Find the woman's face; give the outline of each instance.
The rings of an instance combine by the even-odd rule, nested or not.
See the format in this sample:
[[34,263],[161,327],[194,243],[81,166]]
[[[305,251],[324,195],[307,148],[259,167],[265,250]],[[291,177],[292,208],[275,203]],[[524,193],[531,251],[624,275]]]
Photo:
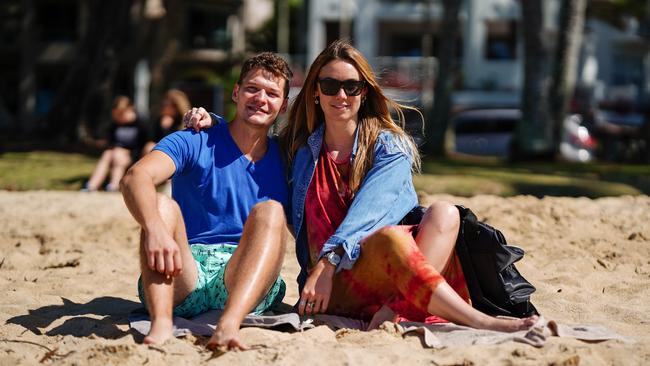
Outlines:
[[[326,122],[332,122],[339,121],[346,122],[352,120],[356,122],[362,99],[366,92],[366,88],[361,85],[354,91],[348,94],[344,89],[350,90],[361,78],[360,74],[354,66],[346,61],[338,60],[333,60],[325,65],[319,72],[316,91],[316,95],[320,100],[320,105],[324,113]],[[345,82],[345,87],[339,82]],[[340,86],[335,92],[336,86]],[[350,94],[359,94],[355,96]]]
[[126,108],[120,108],[122,109],[114,108],[112,111],[112,116],[115,123],[119,125],[126,125],[131,123],[135,121],[137,116],[133,107],[128,107]]
[[177,112],[173,103],[169,98],[164,98],[161,104],[161,115],[164,116],[176,117],[179,113]]

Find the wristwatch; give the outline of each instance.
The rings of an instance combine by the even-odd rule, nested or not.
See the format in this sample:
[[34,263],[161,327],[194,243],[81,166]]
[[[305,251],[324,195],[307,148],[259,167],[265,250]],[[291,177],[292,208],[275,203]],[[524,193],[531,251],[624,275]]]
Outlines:
[[341,261],[341,257],[334,251],[330,251],[330,252],[325,255],[325,256],[330,264],[334,265],[334,267],[338,267],[338,266]]

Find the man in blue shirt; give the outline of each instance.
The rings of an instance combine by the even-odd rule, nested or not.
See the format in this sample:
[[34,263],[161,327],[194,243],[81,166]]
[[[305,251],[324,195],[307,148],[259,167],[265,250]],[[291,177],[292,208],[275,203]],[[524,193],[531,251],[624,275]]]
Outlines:
[[[212,309],[224,309],[207,347],[247,348],[239,338],[239,328],[244,317],[251,311],[261,313],[282,301],[286,287],[279,274],[284,254],[286,223],[283,207],[288,203],[288,187],[283,173],[284,165],[277,144],[268,137],[268,130],[278,115],[286,110],[291,72],[283,58],[271,53],[262,53],[245,61],[231,97],[238,105],[234,119],[228,123],[217,117],[219,123],[216,128],[198,132],[187,129],[167,136],[154,149],[131,168],[121,182],[121,188],[127,207],[141,227],[140,258],[142,273],[138,286],[141,300],[148,308],[152,323],[150,332],[144,339],[144,343],[162,343],[172,335],[172,314],[189,317]],[[157,193],[154,187],[172,177],[172,200]]]

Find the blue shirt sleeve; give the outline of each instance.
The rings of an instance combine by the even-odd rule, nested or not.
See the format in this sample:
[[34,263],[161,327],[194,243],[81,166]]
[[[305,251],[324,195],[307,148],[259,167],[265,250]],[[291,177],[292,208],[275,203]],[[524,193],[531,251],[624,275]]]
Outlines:
[[373,165],[366,175],[343,221],[334,234],[324,245],[320,257],[340,246],[344,248],[344,254],[337,270],[350,269],[359,257],[361,247],[360,242],[367,236],[384,226],[397,224],[418,202],[417,197],[412,181],[412,161],[410,157],[395,139],[380,138],[375,147],[375,155]]
[[178,131],[168,135],[161,140],[154,148],[154,149],[162,152],[169,156],[173,161],[175,165],[175,169],[174,176],[180,175],[193,167],[198,158],[200,152],[202,137],[206,132],[195,132],[189,129],[181,131]]

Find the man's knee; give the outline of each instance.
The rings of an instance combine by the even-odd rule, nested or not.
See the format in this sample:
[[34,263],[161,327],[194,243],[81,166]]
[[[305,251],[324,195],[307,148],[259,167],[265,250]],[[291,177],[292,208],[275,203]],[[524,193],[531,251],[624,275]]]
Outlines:
[[159,213],[163,219],[168,225],[179,218],[182,217],[180,207],[177,202],[166,195],[157,192],[157,207]]
[[438,201],[431,205],[423,217],[421,224],[433,229],[437,232],[441,233],[452,232],[457,232],[460,225],[460,217],[459,212],[456,206],[446,201]]
[[249,219],[254,220],[259,223],[265,223],[279,227],[283,227],[286,223],[284,210],[282,204],[277,201],[273,200],[268,200],[263,202],[257,203],[252,209],[249,215]]

